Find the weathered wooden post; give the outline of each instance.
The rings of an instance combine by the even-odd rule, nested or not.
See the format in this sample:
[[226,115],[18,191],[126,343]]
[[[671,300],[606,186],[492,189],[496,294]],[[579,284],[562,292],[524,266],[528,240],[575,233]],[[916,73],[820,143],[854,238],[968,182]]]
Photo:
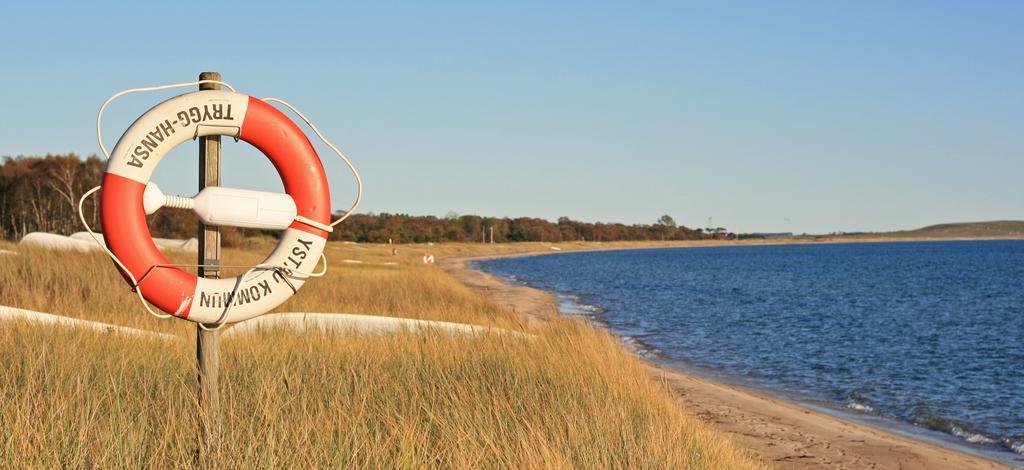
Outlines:
[[[197,453],[197,462],[201,468],[208,468],[216,461],[215,456],[218,452],[221,424],[219,385],[219,331],[206,331],[197,323],[196,350],[198,377],[198,394],[200,431]],[[208,226],[200,223],[198,233],[198,264],[209,266],[199,268],[198,276],[208,278],[218,278],[221,253],[220,236],[219,228]],[[199,190],[212,186],[220,186],[220,174],[221,140],[219,136],[199,137]],[[199,80],[222,80],[219,72],[204,72],[199,75]],[[217,90],[221,88],[219,84],[211,83],[204,83],[199,85],[200,90]]]

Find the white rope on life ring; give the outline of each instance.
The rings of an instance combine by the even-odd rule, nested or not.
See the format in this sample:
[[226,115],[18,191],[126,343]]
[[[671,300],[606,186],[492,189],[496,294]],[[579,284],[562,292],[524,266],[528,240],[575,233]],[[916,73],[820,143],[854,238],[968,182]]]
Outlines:
[[[108,159],[102,185],[87,192],[79,202],[79,216],[86,228],[110,256],[141,299],[147,300],[168,315],[157,314],[143,301],[149,312],[160,317],[174,316],[203,324],[236,322],[264,314],[287,300],[310,277],[322,276],[327,270],[323,251],[330,228],[341,222],[357,207],[362,195],[361,180],[353,165],[306,117],[288,103],[272,98],[262,100],[238,93],[228,84],[219,82],[233,91],[207,90],[189,93],[169,99],[147,111],[121,136],[111,155],[103,145],[100,129],[103,111],[112,100],[126,93],[188,86],[207,81],[127,90],[114,95],[104,103],[97,118],[97,134],[101,149]],[[281,175],[287,193],[295,202],[297,214],[293,223],[285,229],[277,247],[263,263],[250,267],[244,275],[225,279],[198,278],[168,261],[156,248],[146,224],[141,196],[157,164],[174,147],[197,136],[227,135],[252,144],[270,159]],[[281,103],[300,116],[328,146],[340,156],[355,176],[358,187],[356,201],[345,216],[331,223],[329,187],[320,159],[307,138],[289,118],[266,102]],[[100,206],[106,244],[100,242],[86,222],[82,210],[83,200],[101,188],[102,192]],[[312,272],[322,258],[325,263],[322,272]]]

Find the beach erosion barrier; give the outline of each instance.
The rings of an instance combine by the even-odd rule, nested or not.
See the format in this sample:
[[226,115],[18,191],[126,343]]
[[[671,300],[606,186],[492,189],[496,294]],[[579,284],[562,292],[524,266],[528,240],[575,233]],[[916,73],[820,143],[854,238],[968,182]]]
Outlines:
[[5,306],[0,306],[0,321],[25,321],[35,323],[39,325],[78,328],[139,337],[143,337],[167,340],[173,340],[178,338],[177,336],[99,322],[79,319],[41,312]]
[[341,313],[316,313],[288,312],[264,315],[235,325],[225,331],[224,336],[251,333],[266,329],[285,328],[300,332],[314,331],[336,333],[381,334],[394,334],[404,332],[422,333],[433,332],[466,335],[484,335],[488,334],[507,335],[526,338],[534,336],[518,332],[494,327],[459,323],[394,317]]
[[[194,238],[182,239],[154,238],[152,239],[159,249],[176,250],[191,252],[198,252],[198,239]],[[69,237],[71,238],[91,242],[95,245],[91,235],[86,232],[76,232]],[[103,234],[95,234],[100,242],[104,242]]]
[[[76,232],[70,236],[41,232],[31,232],[23,237],[19,242],[19,246],[44,248],[45,249],[87,252],[102,249],[88,232]],[[154,238],[154,242],[158,248],[166,250],[176,250],[194,252],[198,251],[198,242],[196,238],[184,239],[176,239]],[[95,234],[100,243],[104,243],[103,234]]]
[[[249,334],[269,329],[283,328],[302,333],[312,331],[343,334],[395,334],[403,332],[421,333],[436,332],[463,335],[480,335],[487,334],[510,335],[520,337],[533,337],[530,335],[493,327],[449,322],[354,314],[336,313],[311,313],[289,312],[287,313],[267,314],[247,321],[231,325],[224,333],[225,337],[241,334]],[[87,329],[131,336],[150,337],[166,340],[181,339],[177,336],[145,330],[74,318],[53,314],[5,306],[0,306],[0,321],[25,321],[34,322],[40,325]]]
[[72,251],[87,252],[101,249],[94,241],[87,241],[56,234],[41,232],[33,232],[25,235],[19,242],[19,247],[29,247],[53,250]]

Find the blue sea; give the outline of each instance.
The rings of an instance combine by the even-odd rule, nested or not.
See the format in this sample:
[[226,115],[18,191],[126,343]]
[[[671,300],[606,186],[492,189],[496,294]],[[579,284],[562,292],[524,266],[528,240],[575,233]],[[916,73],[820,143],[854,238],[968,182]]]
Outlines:
[[477,267],[515,282],[560,293],[566,312],[588,315],[656,360],[691,372],[706,373],[844,415],[885,424],[954,446],[965,446],[1018,465],[1024,458],[1024,241],[927,242],[738,246],[569,253],[478,262]]

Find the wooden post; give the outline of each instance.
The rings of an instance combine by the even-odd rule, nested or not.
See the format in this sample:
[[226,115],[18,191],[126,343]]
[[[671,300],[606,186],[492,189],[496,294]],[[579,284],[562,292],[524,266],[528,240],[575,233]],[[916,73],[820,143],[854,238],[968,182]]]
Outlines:
[[[221,420],[219,388],[219,331],[204,331],[197,323],[196,350],[198,377],[199,422],[200,428],[197,456],[197,462],[200,468],[209,468],[216,461],[221,427]],[[199,137],[199,190],[209,186],[220,186],[220,174],[221,140],[219,136]],[[200,222],[198,233],[198,265],[215,265],[215,267],[199,267],[198,276],[208,278],[218,278],[221,249],[219,228],[206,226]],[[199,75],[200,80],[222,80],[219,72],[204,72]],[[216,90],[221,88],[219,84],[206,83],[199,86],[200,90]]]

